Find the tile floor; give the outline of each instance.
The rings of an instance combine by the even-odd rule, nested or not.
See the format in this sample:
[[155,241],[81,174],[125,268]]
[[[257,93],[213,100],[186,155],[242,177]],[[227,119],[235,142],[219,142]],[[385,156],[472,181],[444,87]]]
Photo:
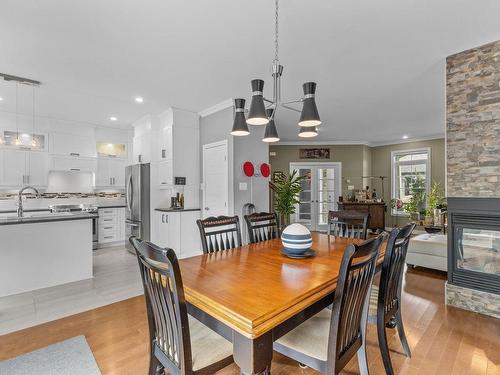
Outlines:
[[121,246],[95,250],[94,255],[94,278],[90,279],[24,293],[6,297],[0,298],[0,335],[36,325],[85,311],[143,294],[142,284],[140,280],[136,258]]

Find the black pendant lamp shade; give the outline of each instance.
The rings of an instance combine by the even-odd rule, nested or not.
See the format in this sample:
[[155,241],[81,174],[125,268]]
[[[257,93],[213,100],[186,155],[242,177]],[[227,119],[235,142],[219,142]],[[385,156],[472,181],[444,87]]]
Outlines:
[[251,125],[268,125],[269,121],[267,116],[263,99],[263,95],[264,81],[259,79],[255,79],[251,81],[252,91],[253,92],[247,120],[247,123]]
[[244,136],[250,134],[246,121],[244,113],[245,99],[238,98],[234,100],[235,110],[234,120],[231,135],[238,136]]
[[280,139],[277,132],[273,115],[273,109],[272,108],[266,110],[267,116],[270,122],[266,125],[264,138],[261,140],[264,142],[270,143],[274,142],[278,142]]
[[311,127],[320,126],[321,122],[315,100],[316,82],[307,82],[303,84],[304,99],[303,102],[303,106],[299,122],[299,126],[304,127]]
[[317,136],[318,135],[316,127],[304,126],[302,128],[301,126],[299,133],[299,137],[304,138],[312,138]]

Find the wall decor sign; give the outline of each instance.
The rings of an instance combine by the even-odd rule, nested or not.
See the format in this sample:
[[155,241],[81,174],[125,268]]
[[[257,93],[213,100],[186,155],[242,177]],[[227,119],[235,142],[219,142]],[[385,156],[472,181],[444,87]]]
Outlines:
[[243,165],[243,170],[244,174],[248,177],[250,177],[254,176],[255,170],[253,163],[249,162],[251,161],[246,161]]
[[299,155],[300,159],[330,159],[330,149],[328,148],[302,148],[300,149],[299,150]]
[[270,168],[269,164],[266,163],[262,163],[260,167],[261,175],[266,178],[269,177],[270,173]]

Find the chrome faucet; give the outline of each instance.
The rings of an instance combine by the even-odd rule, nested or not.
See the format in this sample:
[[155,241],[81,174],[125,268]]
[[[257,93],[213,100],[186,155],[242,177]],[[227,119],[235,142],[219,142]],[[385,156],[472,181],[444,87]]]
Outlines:
[[31,186],[24,186],[26,187],[21,188],[18,193],[18,201],[17,216],[19,217],[23,217],[23,212],[24,214],[23,208],[22,197],[22,193],[26,190],[30,189],[34,191],[37,195],[38,198],[39,194],[39,193],[37,189]]

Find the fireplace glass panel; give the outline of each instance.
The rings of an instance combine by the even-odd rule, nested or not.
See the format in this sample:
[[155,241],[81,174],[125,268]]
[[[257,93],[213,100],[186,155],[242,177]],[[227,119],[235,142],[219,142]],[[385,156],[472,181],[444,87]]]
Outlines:
[[457,228],[459,232],[458,239],[458,245],[457,268],[467,270],[484,273],[500,275],[500,231],[468,228]]

